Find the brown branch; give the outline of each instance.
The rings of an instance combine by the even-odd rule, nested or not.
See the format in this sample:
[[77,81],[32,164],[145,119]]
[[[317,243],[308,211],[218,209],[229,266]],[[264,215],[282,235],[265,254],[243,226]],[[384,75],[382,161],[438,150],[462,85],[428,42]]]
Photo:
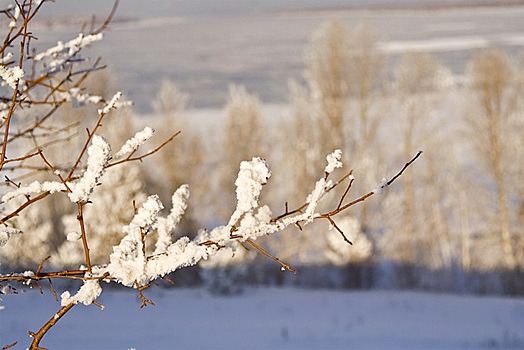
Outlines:
[[11,348],[15,346],[18,342],[16,341],[13,343],[5,346],[0,350],[6,350]]
[[90,274],[92,271],[88,244],[83,215],[83,206],[87,203],[78,202],[80,203],[77,203],[78,212],[77,219],[79,222],[80,227],[81,231],[81,235],[85,257],[86,264],[87,270]]
[[133,157],[131,156],[135,153],[134,152],[129,155],[129,156],[121,160],[112,163],[107,165],[106,168],[108,168],[124,163],[134,161],[141,161],[145,158],[152,155],[160,150],[173,140],[173,139],[181,133],[181,131],[178,131],[165,141],[154,149],[141,156]]
[[388,186],[392,184],[397,178],[401,176],[404,171],[424,152],[420,150],[419,150],[415,156],[408,162],[407,162],[401,170],[390,180],[387,183]]
[[275,261],[279,264],[281,265],[282,270],[286,270],[292,272],[292,273],[297,275],[298,271],[293,269],[288,265],[283,262],[278,258],[274,256],[268,252],[259,245],[255,243],[252,239],[249,238],[245,241],[259,251],[264,255],[269,258]]
[[120,0],[115,0],[113,7],[110,13],[103,24],[97,29],[93,31],[91,31],[91,34],[97,34],[105,30],[111,22],[113,19],[116,13],[119,3]]
[[18,215],[21,211],[29,206],[34,203],[46,197],[51,193],[49,192],[45,192],[43,193],[42,193],[36,197],[29,199],[18,208],[9,214],[0,219],[0,224],[4,223],[10,219]]
[[140,300],[141,298],[141,304],[140,308],[146,307],[148,303],[149,304],[153,306],[155,306],[155,303],[151,300],[147,298],[143,295],[142,291],[150,287],[150,284],[148,284],[144,286],[139,286],[139,285],[135,280],[135,286],[139,294]]
[[76,305],[73,303],[71,303],[65,306],[64,306],[45,323],[40,330],[36,333],[28,332],[33,339],[33,340],[29,349],[32,350],[44,350],[39,345],[41,340],[50,329],[69,311]]

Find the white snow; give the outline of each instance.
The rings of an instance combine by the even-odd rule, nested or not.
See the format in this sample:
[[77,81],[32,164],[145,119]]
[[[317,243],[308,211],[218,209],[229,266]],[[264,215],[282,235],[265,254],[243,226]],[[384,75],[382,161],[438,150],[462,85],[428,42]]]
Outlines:
[[86,170],[78,182],[69,185],[72,191],[68,195],[72,202],[84,202],[88,200],[89,196],[97,185],[100,178],[103,174],[108,161],[111,149],[109,144],[105,141],[103,137],[96,135],[94,135],[92,139],[92,143],[87,152],[88,152],[87,168]]
[[119,151],[115,154],[114,158],[120,158],[129,154],[135,151],[150,138],[153,136],[154,130],[150,127],[146,127],[141,131],[137,132],[131,139],[127,140]]
[[0,76],[3,80],[1,84],[3,86],[7,84],[8,85],[13,89],[17,88],[16,87],[17,82],[24,76],[24,71],[19,67],[17,66],[9,68],[10,67],[0,67]]
[[66,306],[72,303],[76,304],[79,303],[83,303],[84,305],[88,305],[92,304],[94,300],[98,298],[102,292],[102,288],[101,287],[98,280],[86,280],[82,286],[75,295],[71,296],[69,291],[64,291],[61,295],[61,305]]
[[324,171],[329,174],[335,170],[337,168],[339,168],[343,166],[342,162],[340,162],[340,160],[342,156],[342,152],[339,148],[332,153],[327,156],[326,159],[328,162],[327,166],[326,166]]
[[48,58],[53,59],[48,64],[49,72],[55,72],[59,70],[71,59],[80,52],[81,49],[89,45],[93,42],[100,41],[103,37],[102,33],[84,36],[81,32],[76,38],[64,44],[61,40],[54,46],[45,51],[34,56],[34,61],[41,61]]
[[111,109],[119,107],[117,105],[118,100],[121,98],[122,94],[122,92],[117,92],[107,104],[104,108],[98,110],[98,112],[100,115],[105,114],[107,114]]
[[[46,336],[40,345],[53,349],[125,349],[131,347],[140,349],[388,349],[522,349],[524,345],[524,299],[489,297],[457,296],[442,294],[390,291],[338,291],[264,288],[247,290],[238,297],[214,297],[200,289],[166,289],[154,287],[144,292],[157,306],[140,309],[136,291],[107,291],[97,300],[105,306],[103,313],[98,307],[74,307]],[[53,315],[60,307],[48,290],[43,296],[34,290],[22,294],[3,296],[6,309],[1,312],[0,338],[3,346],[18,341],[18,348],[27,348],[31,340],[27,335],[27,330],[35,331]]]

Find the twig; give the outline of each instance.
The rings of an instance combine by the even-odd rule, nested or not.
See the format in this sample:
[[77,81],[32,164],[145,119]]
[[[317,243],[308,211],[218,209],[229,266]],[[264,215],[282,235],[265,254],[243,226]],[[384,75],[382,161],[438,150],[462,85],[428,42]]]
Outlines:
[[40,330],[36,333],[28,332],[33,339],[33,340],[29,349],[32,350],[40,350],[44,348],[40,348],[39,344],[42,339],[45,335],[64,315],[76,305],[73,303],[71,303],[65,306],[64,306],[45,323]]
[[16,341],[13,343],[5,346],[0,350],[6,350],[11,348],[15,346],[18,342]]
[[141,299],[141,304],[140,308],[146,307],[148,303],[149,304],[153,306],[155,306],[155,303],[151,300],[147,298],[143,295],[142,291],[150,287],[150,284],[148,284],[144,286],[139,286],[137,282],[135,280],[135,286],[138,291],[140,299]]
[[77,219],[79,222],[80,227],[81,231],[81,235],[85,257],[87,270],[90,274],[91,272],[91,264],[88,244],[83,215],[83,206],[87,203],[78,202],[80,203],[77,203],[78,212]]
[[283,270],[286,270],[292,272],[292,273],[297,275],[298,271],[293,269],[288,265],[283,262],[278,258],[274,256],[268,252],[260,246],[253,241],[253,240],[249,238],[245,241],[259,251],[264,255],[269,258],[275,261],[279,264],[280,264]]
[[404,171],[424,152],[420,150],[419,150],[415,156],[408,162],[407,162],[401,170],[390,180],[387,183],[388,186],[392,184],[397,178],[401,176]]

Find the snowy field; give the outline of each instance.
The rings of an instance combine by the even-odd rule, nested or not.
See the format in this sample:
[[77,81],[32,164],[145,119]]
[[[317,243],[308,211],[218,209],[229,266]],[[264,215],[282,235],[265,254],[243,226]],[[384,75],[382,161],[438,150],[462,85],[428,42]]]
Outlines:
[[[106,308],[102,312],[98,307],[78,305],[47,334],[41,345],[53,349],[173,349],[524,349],[524,299],[489,297],[457,296],[414,292],[370,291],[339,291],[265,288],[245,290],[244,294],[233,297],[211,296],[203,289],[164,289],[155,286],[148,294],[157,305],[141,309],[135,293],[106,290],[99,300]],[[26,330],[36,331],[59,307],[50,294],[40,295],[35,290],[23,294],[3,296],[5,309],[1,313],[0,347],[19,340],[14,349],[24,349],[31,343]]]
[[[157,92],[159,82],[165,78],[173,80],[182,91],[190,94],[193,107],[199,108],[224,106],[229,83],[244,84],[250,92],[258,94],[264,103],[287,103],[289,98],[288,83],[289,78],[301,79],[304,68],[304,56],[310,34],[323,23],[335,19],[350,29],[360,23],[368,23],[377,29],[383,38],[383,50],[394,60],[403,53],[417,51],[432,53],[456,74],[462,74],[467,61],[476,50],[492,47],[501,47],[511,52],[519,52],[524,45],[524,6],[477,7],[465,8],[450,6],[436,10],[431,7],[444,2],[432,0],[412,0],[418,9],[380,10],[359,10],[352,7],[361,4],[387,5],[396,2],[392,0],[321,0],[293,1],[289,0],[211,1],[182,1],[160,0],[154,2],[154,6],[144,6],[142,1],[125,0],[120,3],[118,12],[103,41],[95,44],[89,52],[95,56],[101,56],[118,81],[116,85],[134,102],[137,112],[146,113],[151,111],[150,101]],[[111,11],[112,1],[102,0],[83,1],[69,0],[47,4],[36,24],[39,40],[34,42],[35,46],[48,47],[60,40],[76,37],[82,24],[91,13],[102,19]]]

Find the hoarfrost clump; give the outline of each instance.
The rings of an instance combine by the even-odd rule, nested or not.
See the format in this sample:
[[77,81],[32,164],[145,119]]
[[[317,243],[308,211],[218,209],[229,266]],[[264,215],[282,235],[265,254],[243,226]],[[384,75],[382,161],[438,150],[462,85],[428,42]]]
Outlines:
[[52,59],[48,64],[47,73],[55,73],[65,68],[68,62],[73,58],[85,47],[94,42],[99,41],[104,37],[101,33],[84,36],[84,34],[80,33],[77,38],[71,40],[65,44],[61,41],[58,41],[57,45],[43,52],[38,54],[33,57],[33,61],[41,61],[45,59]]
[[145,266],[147,262],[144,250],[142,236],[145,232],[150,231],[153,225],[156,221],[159,213],[163,206],[157,195],[151,195],[137,212],[129,225],[124,228],[126,235],[122,240],[119,245],[114,247],[113,252],[110,256],[110,262],[107,268],[111,275],[124,285],[129,286],[133,286],[135,282],[141,285],[147,284],[149,281],[145,273]]
[[378,185],[373,191],[374,193],[379,194],[383,194],[388,185],[388,181],[386,178],[382,178],[382,179]]
[[154,255],[158,254],[165,253],[173,241],[173,231],[179,223],[187,208],[187,203],[190,193],[188,185],[183,185],[178,189],[176,190],[172,197],[172,208],[169,215],[166,218],[160,217],[157,220],[156,226],[158,234],[158,238],[157,240]]
[[143,144],[149,139],[153,136],[154,130],[150,127],[146,127],[141,131],[137,132],[131,139],[127,140],[120,150],[114,155],[114,158],[120,158],[130,154],[135,151]]
[[[66,306],[72,303],[76,304],[81,303],[85,305],[89,305],[101,295],[102,289],[100,285],[98,280],[86,280],[82,286],[75,295],[71,296],[70,292],[66,291],[61,294],[61,305]],[[85,277],[90,277],[89,275]]]
[[327,156],[326,159],[328,161],[328,165],[325,168],[325,172],[329,174],[333,172],[336,168],[340,168],[343,164],[340,160],[342,156],[342,152],[339,148],[332,153]]
[[22,233],[19,229],[3,225],[1,225],[0,228],[0,247],[5,246],[12,234],[20,234]]
[[117,92],[107,104],[104,108],[98,110],[98,114],[100,115],[109,113],[112,109],[114,109],[122,107],[129,106],[132,104],[131,101],[126,101],[118,102],[122,95],[122,92]]
[[24,72],[20,67],[16,66],[11,68],[7,67],[0,67],[0,76],[3,80],[0,85],[2,86],[9,85],[13,90],[17,88],[17,84],[24,75]]
[[85,94],[81,92],[80,88],[71,88],[66,92],[60,93],[59,96],[72,104],[74,108],[83,106],[89,103],[96,104],[102,102],[102,97],[97,95]]
[[99,178],[103,175],[106,166],[109,160],[111,148],[102,136],[94,135],[92,139],[92,144],[88,149],[88,159],[87,168],[80,180],[76,183],[69,185],[72,191],[68,194],[71,201],[74,202],[86,202],[95,187],[98,183]]
[[237,199],[237,204],[236,209],[229,221],[229,226],[234,226],[243,214],[253,210],[258,205],[258,201],[263,185],[266,184],[271,175],[269,170],[265,161],[260,158],[253,158],[250,162],[244,161],[240,164],[240,170],[235,184],[237,187],[236,191]]
[[33,194],[38,194],[46,192],[54,193],[66,190],[66,186],[59,182],[52,182],[50,181],[42,182],[35,181],[25,186],[21,186],[15,190],[9,192],[2,196],[1,201],[5,203],[19,196],[23,196]]

